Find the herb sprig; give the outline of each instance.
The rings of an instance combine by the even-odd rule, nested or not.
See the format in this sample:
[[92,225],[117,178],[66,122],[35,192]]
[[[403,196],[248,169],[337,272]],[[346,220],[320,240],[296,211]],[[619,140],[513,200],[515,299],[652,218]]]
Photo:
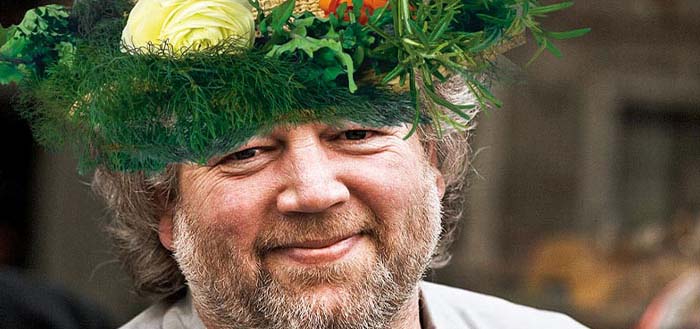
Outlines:
[[[386,85],[398,79],[401,86],[406,85],[415,111],[412,129],[407,138],[414,132],[423,112],[428,113],[439,133],[443,122],[458,129],[465,129],[475,109],[485,109],[493,106],[500,107],[501,103],[491,91],[483,73],[492,68],[495,54],[521,41],[526,30],[531,33],[538,45],[538,50],[527,64],[532,62],[546,50],[558,57],[562,54],[552,41],[582,36],[589,32],[588,28],[559,32],[546,31],[538,21],[549,14],[570,7],[574,3],[570,1],[549,5],[542,5],[535,0],[394,0],[370,14],[367,24],[361,24],[357,18],[361,16],[362,0],[352,0],[352,9],[344,2],[327,18],[316,17],[310,13],[293,14],[294,0],[287,0],[266,15],[256,0],[251,0],[259,14],[260,46],[268,51],[266,55],[284,59],[311,62],[318,68],[316,72],[309,72],[309,79],[321,79],[324,83],[335,84],[343,81],[343,72],[350,92],[358,90],[354,75],[358,72],[377,71],[378,83]],[[438,93],[437,85],[456,75],[461,76],[476,101],[474,104],[456,104],[447,100]],[[458,117],[452,117],[441,109],[446,108]]]
[[[371,126],[384,126],[412,122],[414,130],[417,126],[431,122],[439,134],[445,123],[463,130],[477,111],[501,104],[490,90],[495,55],[520,42],[528,30],[539,46],[532,60],[545,51],[561,56],[553,41],[584,35],[589,29],[549,32],[540,25],[541,17],[572,6],[570,1],[544,6],[536,0],[388,0],[371,0],[371,6],[365,7],[363,0],[333,0],[332,11],[327,17],[317,17],[308,12],[295,13],[295,0],[287,0],[266,12],[256,0],[249,0],[258,13],[255,22],[257,35],[252,48],[242,48],[235,38],[204,49],[186,49],[176,58],[167,40],[158,46],[125,51],[119,37],[133,3],[129,0],[82,0],[70,11],[60,6],[41,7],[29,12],[21,25],[0,29],[0,84],[21,81],[17,109],[31,122],[36,139],[50,149],[69,144],[80,154],[80,169],[87,170],[99,166],[121,171],[134,170],[159,171],[169,163],[185,161],[205,162],[211,156],[229,151],[252,136],[281,123],[354,121]],[[476,100],[472,104],[454,104],[438,93],[439,85],[452,77],[461,77]]]
[[[563,39],[581,36],[591,31],[587,28],[563,32],[550,32],[542,28],[538,20],[550,13],[570,7],[574,3],[569,1],[547,6],[540,5],[536,0],[437,0],[430,1],[413,0],[396,0],[390,10],[393,17],[394,34],[385,33],[370,21],[368,27],[385,39],[383,50],[397,53],[398,63],[383,79],[384,84],[397,77],[403,82],[408,80],[411,95],[416,113],[420,112],[421,99],[427,99],[426,110],[433,118],[439,132],[441,121],[459,129],[465,128],[463,124],[444,114],[436,105],[447,108],[467,122],[472,119],[467,112],[477,106],[483,109],[493,106],[501,107],[501,103],[482,80],[481,74],[492,65],[490,56],[509,43],[514,43],[528,29],[540,47],[529,63],[546,50],[559,57],[562,53],[554,46],[553,39]],[[451,75],[460,75],[476,100],[478,104],[455,104],[441,97],[436,90],[436,83],[443,82]]]
[[0,25],[0,84],[7,84],[13,82],[19,82],[24,78],[33,74],[42,75],[46,68],[58,62],[70,62],[74,52],[73,39],[68,29],[68,22],[69,12],[61,5],[48,5],[28,11],[20,24],[4,28]]

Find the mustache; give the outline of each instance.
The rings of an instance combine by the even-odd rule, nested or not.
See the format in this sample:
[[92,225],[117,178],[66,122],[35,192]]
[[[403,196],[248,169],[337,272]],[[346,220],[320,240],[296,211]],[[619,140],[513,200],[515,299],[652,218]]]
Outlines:
[[257,252],[261,256],[275,249],[310,241],[317,241],[334,239],[359,234],[375,235],[379,222],[378,218],[370,209],[346,209],[333,212],[329,212],[309,214],[301,214],[281,215],[273,220],[269,221],[269,225],[262,229],[254,242],[254,248]]

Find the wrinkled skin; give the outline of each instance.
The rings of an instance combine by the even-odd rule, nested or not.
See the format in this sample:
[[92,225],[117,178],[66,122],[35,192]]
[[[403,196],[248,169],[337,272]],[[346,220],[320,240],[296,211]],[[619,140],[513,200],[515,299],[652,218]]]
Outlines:
[[162,216],[159,235],[164,246],[172,250],[188,282],[197,311],[208,328],[419,328],[417,284],[428,265],[440,235],[440,199],[444,192],[444,183],[431,151],[425,152],[415,135],[404,141],[408,127],[367,128],[349,124],[341,130],[319,123],[291,127],[278,127],[269,136],[256,137],[235,152],[212,160],[207,166],[184,165],[179,172],[180,203],[172,212]]

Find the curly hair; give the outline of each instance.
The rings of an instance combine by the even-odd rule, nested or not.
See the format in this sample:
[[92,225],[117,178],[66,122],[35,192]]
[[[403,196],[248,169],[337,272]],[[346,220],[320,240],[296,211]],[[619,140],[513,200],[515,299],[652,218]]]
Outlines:
[[[107,227],[108,234],[112,240],[115,251],[125,270],[132,278],[135,291],[142,295],[160,296],[170,294],[183,287],[185,280],[171,252],[161,245],[158,234],[158,230],[160,218],[169,208],[178,203],[178,164],[171,164],[162,173],[147,175],[142,172],[115,172],[97,168],[93,177],[92,188],[99,195],[103,197],[112,213],[113,217]],[[457,130],[451,127],[443,127],[439,133],[433,126],[427,125],[421,126],[417,133],[426,153],[432,145],[436,151],[438,166],[445,180],[445,193],[442,199],[442,234],[431,263],[431,268],[438,268],[447,264],[450,258],[449,248],[453,241],[462,215],[469,161],[470,149],[469,142],[471,129]],[[474,101],[465,85],[459,81],[450,80],[439,87],[439,92],[455,103],[466,103]],[[476,117],[477,109],[469,114]]]

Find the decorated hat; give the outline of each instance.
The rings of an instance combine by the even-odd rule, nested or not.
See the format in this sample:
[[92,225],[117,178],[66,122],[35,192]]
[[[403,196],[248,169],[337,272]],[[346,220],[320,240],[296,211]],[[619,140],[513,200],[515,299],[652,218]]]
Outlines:
[[[83,171],[98,166],[117,171],[158,171],[170,163],[189,161],[203,164],[213,156],[233,150],[251,137],[279,125],[312,122],[340,123],[347,120],[370,126],[410,124],[414,127],[429,123],[439,131],[446,126],[464,130],[477,111],[501,104],[489,90],[495,78],[495,56],[523,42],[528,31],[539,47],[535,57],[545,50],[560,55],[552,40],[582,36],[588,28],[556,33],[544,30],[537,19],[571,6],[572,2],[545,5],[533,0],[141,0],[79,0],[70,8],[52,5],[31,9],[19,25],[0,29],[0,84],[16,82],[20,89],[16,108],[32,125],[37,141],[52,149],[68,144],[77,151]],[[436,87],[455,76],[468,88],[474,102],[457,104],[441,95]]]

